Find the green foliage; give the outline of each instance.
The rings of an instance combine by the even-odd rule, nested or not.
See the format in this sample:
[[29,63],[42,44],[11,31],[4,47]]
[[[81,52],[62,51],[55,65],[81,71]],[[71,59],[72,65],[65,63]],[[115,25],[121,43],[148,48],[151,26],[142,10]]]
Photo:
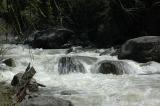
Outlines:
[[94,0],[44,0],[0,0],[0,12],[3,18],[6,22],[8,24],[14,29],[14,32],[22,37],[25,35],[25,31],[32,31],[38,29],[43,29],[49,27],[59,26],[64,27],[68,27],[78,32],[84,32],[88,33],[92,31],[97,29],[98,24],[100,23],[100,19],[103,14],[99,13],[104,10],[105,6],[104,0],[98,0],[100,1]]

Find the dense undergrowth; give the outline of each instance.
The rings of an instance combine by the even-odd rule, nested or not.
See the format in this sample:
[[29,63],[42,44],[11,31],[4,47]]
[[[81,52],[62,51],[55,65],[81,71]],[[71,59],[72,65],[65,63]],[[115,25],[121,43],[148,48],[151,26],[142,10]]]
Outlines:
[[9,32],[17,36],[21,40],[25,39],[29,35],[33,32],[37,30],[41,30],[49,28],[58,27],[64,27],[72,30],[76,33],[76,37],[83,40],[88,40],[101,47],[105,45],[107,46],[113,45],[117,45],[123,43],[127,39],[140,36],[149,35],[156,35],[160,33],[159,27],[160,25],[159,11],[160,5],[159,0],[0,0],[0,32],[5,34]]

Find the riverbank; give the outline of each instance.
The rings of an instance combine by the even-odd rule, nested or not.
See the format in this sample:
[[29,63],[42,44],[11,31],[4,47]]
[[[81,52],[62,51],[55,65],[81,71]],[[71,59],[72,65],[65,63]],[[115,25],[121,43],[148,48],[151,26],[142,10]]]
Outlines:
[[12,89],[10,88],[12,87],[4,82],[0,82],[0,106],[12,106],[13,104],[13,99],[12,99],[14,94]]

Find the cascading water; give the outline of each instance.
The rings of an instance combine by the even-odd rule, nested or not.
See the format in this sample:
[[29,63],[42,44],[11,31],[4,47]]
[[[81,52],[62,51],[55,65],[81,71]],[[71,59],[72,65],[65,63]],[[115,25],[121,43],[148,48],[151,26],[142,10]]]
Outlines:
[[81,64],[83,63],[79,63],[81,62],[74,57],[61,57],[61,59],[59,59],[58,70],[59,74],[66,74],[72,72],[80,72],[85,73],[85,69],[83,65]]
[[[46,85],[47,87],[39,90],[43,96],[44,95],[55,96],[66,99],[71,100],[75,106],[159,106],[160,104],[159,98],[160,98],[160,64],[155,62],[151,62],[147,64],[142,64],[129,60],[118,60],[116,56],[105,55],[103,56],[99,56],[99,53],[96,53],[97,50],[83,50],[78,53],[74,53],[66,54],[66,50],[62,49],[56,50],[30,49],[26,46],[18,45],[3,45],[8,48],[9,48],[6,54],[5,53],[5,58],[10,57],[14,59],[16,63],[16,67],[14,68],[8,67],[3,64],[0,64],[0,81],[7,81],[9,84],[14,75],[19,72],[24,71],[29,62],[34,66],[37,72],[35,78],[39,82]],[[102,64],[108,62],[114,64],[119,71],[126,74],[121,75],[105,74],[99,73],[101,69],[99,69]],[[77,92],[70,95],[61,95],[61,91],[62,92],[68,90]],[[60,75],[61,71],[64,74]]]

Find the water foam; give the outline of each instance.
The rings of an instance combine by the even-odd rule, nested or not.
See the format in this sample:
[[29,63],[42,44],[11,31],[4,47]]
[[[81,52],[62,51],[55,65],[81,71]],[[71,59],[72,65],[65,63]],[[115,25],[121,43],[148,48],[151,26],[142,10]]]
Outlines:
[[[86,51],[79,53],[73,53],[66,55],[66,50],[63,49],[59,50],[52,50],[34,49],[30,49],[26,46],[18,45],[5,45],[3,46],[10,48],[6,54],[4,58],[11,57],[15,60],[17,67],[13,68],[8,67],[1,63],[0,76],[1,74],[1,81],[4,80],[10,82],[14,75],[19,72],[24,71],[29,62],[34,66],[37,72],[35,77],[40,83],[44,84],[48,87],[40,90],[43,95],[52,95],[60,97],[66,99],[70,100],[77,106],[159,106],[160,104],[159,97],[160,99],[160,74],[159,76],[160,68],[160,63],[153,62],[146,64],[142,64],[129,60],[118,60],[116,56],[105,55],[103,56],[99,56],[99,53],[93,52],[96,50],[90,51]],[[97,67],[96,64],[104,60],[117,61],[124,61],[132,67],[123,67],[128,70],[129,74],[126,74],[118,76],[110,74],[106,75],[98,73],[92,73],[91,69],[92,70],[96,70]],[[58,65],[59,59],[64,56],[74,56],[79,59],[84,66],[87,71],[84,75],[84,73],[72,73],[64,75],[59,75],[58,70]],[[66,96],[60,95],[58,92],[62,91],[67,89],[75,90],[79,93],[77,94]]]

